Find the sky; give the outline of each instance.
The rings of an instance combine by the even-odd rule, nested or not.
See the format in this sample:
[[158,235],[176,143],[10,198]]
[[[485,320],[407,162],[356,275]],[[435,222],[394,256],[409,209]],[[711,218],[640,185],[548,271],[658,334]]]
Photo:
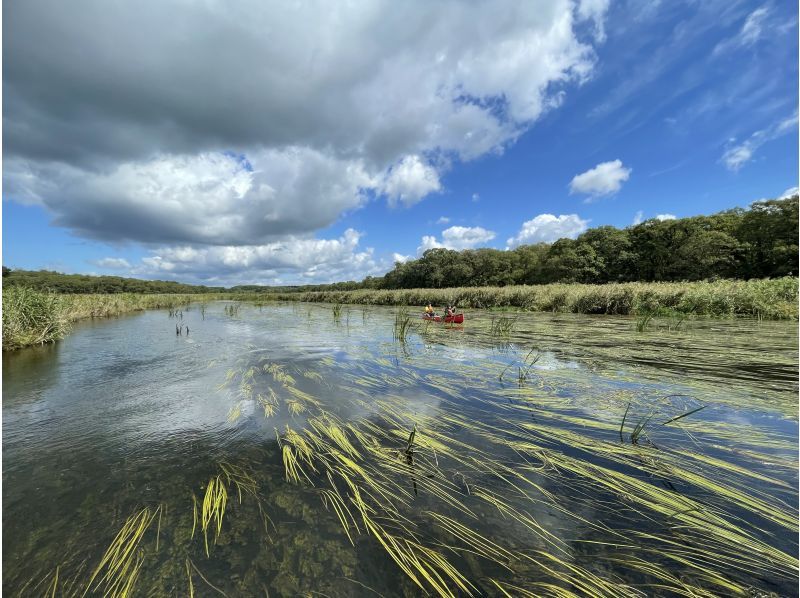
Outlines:
[[576,236],[590,227],[707,214],[789,194],[798,186],[798,10],[796,2],[717,0],[523,0],[318,2],[151,0],[136,2],[28,0],[3,3],[3,143],[2,262],[6,267],[127,276],[226,286],[241,284],[315,284],[377,276],[433,247],[502,249]]

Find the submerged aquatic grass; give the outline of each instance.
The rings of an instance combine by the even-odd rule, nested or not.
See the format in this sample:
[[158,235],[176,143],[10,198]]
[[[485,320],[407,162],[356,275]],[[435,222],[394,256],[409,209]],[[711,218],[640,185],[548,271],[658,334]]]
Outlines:
[[145,555],[140,546],[146,532],[156,518],[160,518],[162,507],[158,506],[154,509],[146,507],[129,517],[114,539],[97,566],[88,582],[82,595],[84,596],[91,590],[98,590],[102,588],[104,595],[114,597],[125,598],[134,594],[135,587]]

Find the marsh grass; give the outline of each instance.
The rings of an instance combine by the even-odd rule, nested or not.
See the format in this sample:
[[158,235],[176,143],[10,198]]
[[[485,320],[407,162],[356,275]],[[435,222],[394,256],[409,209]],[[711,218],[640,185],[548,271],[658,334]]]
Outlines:
[[275,300],[359,304],[423,306],[429,303],[436,305],[455,303],[462,308],[516,308],[528,311],[563,312],[594,314],[639,315],[656,308],[666,308],[680,313],[720,317],[747,316],[768,319],[798,319],[798,277],[787,277],[778,279],[752,280],[720,280],[712,282],[635,282],[603,285],[569,284],[526,285],[498,287],[469,287],[434,289],[367,290],[270,293],[268,297]]
[[240,313],[241,305],[239,302],[235,302],[229,304],[224,307],[224,313],[229,317],[234,318],[238,318]]
[[341,302],[336,302],[332,307],[332,314],[334,323],[340,323],[341,319],[342,312],[343,306]]
[[508,338],[513,332],[517,322],[518,317],[513,317],[502,315],[500,316],[493,316],[490,325],[490,333],[492,337],[499,338]]
[[654,325],[660,330],[665,330],[671,332],[680,330],[687,319],[696,314],[692,313],[684,313],[671,309],[660,307],[662,308],[648,308],[637,314],[635,325],[637,332],[646,332],[650,326]]
[[404,307],[399,309],[395,315],[395,318],[393,332],[393,339],[402,343],[406,342],[408,334],[413,328],[412,320],[410,316],[407,308]]
[[[501,372],[498,379],[502,382],[505,375],[509,369],[516,368],[517,372],[517,382],[520,387],[527,381],[530,376],[530,373],[535,364],[540,360],[541,354],[536,348],[532,348],[523,359],[509,363]],[[534,355],[534,350],[537,353]]]
[[152,295],[125,293],[106,295],[77,295],[42,292],[19,286],[11,286],[3,289],[2,297],[3,307],[3,350],[15,349],[32,345],[53,342],[62,338],[69,332],[71,323],[83,319],[112,317],[135,311],[166,308],[172,311],[173,317],[182,315],[180,309],[199,297],[194,295]]
[[58,295],[38,292],[27,288],[14,286],[4,289],[2,294],[3,350],[32,345],[48,343],[62,338],[69,332],[69,319],[65,311],[64,298]]

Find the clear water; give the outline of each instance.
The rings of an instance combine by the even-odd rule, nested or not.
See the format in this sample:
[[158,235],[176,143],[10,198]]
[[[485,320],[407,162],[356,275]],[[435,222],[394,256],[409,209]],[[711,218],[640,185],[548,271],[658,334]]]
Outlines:
[[[243,305],[235,318],[219,302],[208,305],[204,318],[196,305],[175,318],[157,310],[115,319],[82,323],[59,344],[3,354],[3,589],[11,595],[42,595],[59,567],[60,592],[81,594],[105,551],[128,517],[144,507],[163,509],[137,550],[143,555],[136,595],[188,595],[190,580],[196,596],[213,595],[210,584],[229,595],[419,596],[421,591],[362,524],[348,536],[321,494],[328,484],[324,465],[299,484],[287,480],[278,440],[288,427],[303,434],[315,417],[325,413],[375,434],[384,452],[398,457],[398,470],[387,473],[404,522],[402,532],[394,516],[382,520],[401,537],[413,532],[420,545],[436,548],[472,585],[472,594],[499,595],[521,588],[546,596],[549,583],[580,595],[593,594],[579,579],[586,574],[605,580],[620,593],[676,594],[680,582],[718,594],[727,593],[695,569],[671,557],[676,544],[700,552],[705,534],[692,517],[720,517],[760,544],[789,556],[773,564],[738,566],[736,559],[702,565],[738,590],[796,595],[797,530],[773,513],[797,520],[798,364],[796,323],[705,320],[657,323],[647,333],[637,333],[632,318],[554,314],[520,314],[509,338],[490,335],[491,313],[469,312],[464,327],[419,326],[403,344],[392,339],[396,309],[345,307],[337,322],[328,305]],[[220,473],[220,462],[245,468],[257,483],[257,495],[239,498],[232,484],[220,534],[206,556],[201,532],[193,533],[193,496],[202,501],[208,480]],[[647,503],[640,492],[599,483],[584,465],[619,474],[693,507],[668,513]],[[440,527],[433,512],[455,519],[515,556],[503,566]],[[272,364],[293,378],[292,386],[318,402],[291,406],[294,397],[264,369]],[[417,424],[418,463],[403,475],[403,455],[413,425]],[[276,390],[276,411],[267,417],[259,399]],[[480,496],[481,488],[506,500],[506,511]],[[454,452],[437,451],[432,440],[444,437]],[[661,573],[648,572],[636,559],[659,564]],[[701,406],[702,410],[667,425],[662,422]],[[450,502],[436,492],[435,475],[441,478]],[[390,462],[363,456],[363,463],[377,468]],[[643,420],[647,422],[635,444],[630,435]],[[176,335],[175,325],[189,325],[189,334]],[[719,480],[726,490],[717,492],[709,481]],[[376,519],[386,505],[375,500]]]

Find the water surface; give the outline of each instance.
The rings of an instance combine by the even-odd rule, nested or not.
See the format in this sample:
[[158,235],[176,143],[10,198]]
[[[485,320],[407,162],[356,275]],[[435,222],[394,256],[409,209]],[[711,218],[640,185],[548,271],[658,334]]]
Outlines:
[[[508,338],[490,335],[491,313],[469,312],[463,328],[420,323],[403,343],[392,338],[396,309],[344,307],[338,319],[328,305],[242,305],[236,315],[225,313],[226,301],[174,314],[157,310],[115,319],[82,323],[58,344],[3,355],[3,590],[38,595],[54,583],[66,594],[81,593],[126,519],[147,508],[155,517],[134,551],[140,570],[135,588],[143,595],[201,595],[220,589],[228,595],[419,595],[419,591],[508,595],[641,595],[732,594],[759,591],[797,594],[797,323],[717,320],[665,321],[637,334],[633,318],[563,314],[521,314]],[[218,475],[229,498],[218,536],[210,526],[208,556],[195,510]],[[91,587],[102,594],[104,569]]]

